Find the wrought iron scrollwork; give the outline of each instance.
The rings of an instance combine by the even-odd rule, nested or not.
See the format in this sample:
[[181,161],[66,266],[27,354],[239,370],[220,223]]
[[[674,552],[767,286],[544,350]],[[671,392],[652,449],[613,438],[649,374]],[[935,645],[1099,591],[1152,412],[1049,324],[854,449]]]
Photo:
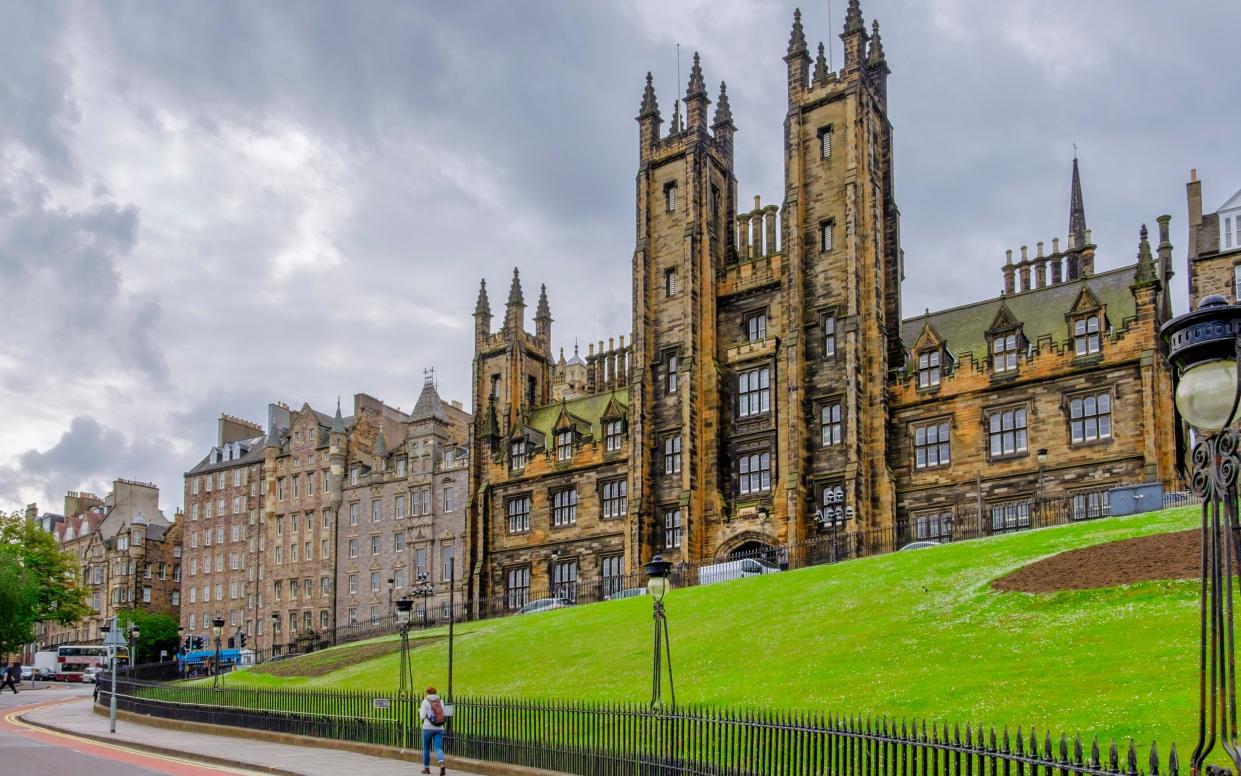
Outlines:
[[1241,772],[1241,749],[1238,745],[1235,646],[1233,623],[1233,579],[1241,566],[1241,524],[1238,520],[1238,475],[1241,471],[1241,432],[1232,427],[1198,440],[1192,452],[1191,490],[1202,498],[1201,551],[1199,738],[1191,759],[1191,772],[1196,776],[1215,773],[1222,769],[1205,764],[1218,740],[1236,772]]

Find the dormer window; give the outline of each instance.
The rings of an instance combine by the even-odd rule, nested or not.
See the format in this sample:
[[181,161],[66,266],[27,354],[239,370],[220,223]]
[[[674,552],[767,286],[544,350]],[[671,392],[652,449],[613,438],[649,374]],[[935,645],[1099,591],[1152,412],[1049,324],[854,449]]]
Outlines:
[[1005,373],[1017,370],[1017,359],[1019,336],[1015,331],[1010,333],[1000,333],[995,335],[992,340],[993,368],[996,373]]
[[941,377],[941,353],[939,349],[921,352],[918,356],[918,388],[927,388],[939,386]]
[[677,183],[675,181],[665,184],[664,193],[666,212],[673,213],[677,210]]
[[767,317],[765,312],[750,315],[746,318],[745,325],[745,332],[749,342],[758,342],[766,339],[767,335]]
[[615,452],[620,450],[622,445],[623,429],[623,421],[619,420],[610,420],[605,423],[605,450],[608,452]]
[[526,464],[526,444],[524,440],[514,441],[510,446],[510,469],[514,471],[520,470],[524,468]]
[[574,434],[571,429],[566,431],[561,431],[556,434],[556,439],[557,461],[571,461],[573,453],[573,442]]
[[1234,248],[1241,248],[1241,211],[1233,215],[1222,217],[1222,222],[1220,246],[1220,251],[1230,250]]
[[1088,317],[1077,319],[1074,323],[1075,352],[1077,356],[1082,356],[1100,352],[1100,315],[1093,314]]

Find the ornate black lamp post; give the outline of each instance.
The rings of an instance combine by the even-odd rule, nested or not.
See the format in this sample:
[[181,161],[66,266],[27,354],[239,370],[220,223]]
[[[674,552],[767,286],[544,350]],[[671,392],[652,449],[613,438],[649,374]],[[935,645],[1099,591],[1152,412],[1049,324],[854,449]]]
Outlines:
[[429,601],[435,594],[434,586],[427,572],[421,572],[417,574],[417,582],[414,587],[413,594],[422,599],[422,626],[424,630],[428,627],[428,615]]
[[409,626],[413,601],[410,597],[404,596],[396,601],[396,615],[401,641],[399,669],[399,682],[398,697],[407,699],[413,692],[414,685],[412,674],[412,666],[409,659]]
[[663,604],[664,597],[672,585],[668,577],[672,564],[657,554],[643,567],[649,578],[647,588],[652,598],[654,622],[653,678],[651,704],[652,709],[662,709],[662,681],[661,658],[666,656],[668,667],[670,698],[670,708],[675,710],[675,695],[667,621]]
[[213,668],[213,689],[217,689],[219,684],[219,678],[221,667],[221,639],[225,622],[222,616],[217,615],[212,621],[212,628],[215,639],[215,658]]
[[131,668],[138,663],[136,650],[138,641],[140,634],[140,628],[137,623],[131,622],[128,627],[128,655]]
[[1241,381],[1237,375],[1241,359],[1241,306],[1228,304],[1222,295],[1210,295],[1196,309],[1165,323],[1160,334],[1169,346],[1169,358],[1175,370],[1175,401],[1181,415],[1200,435],[1192,450],[1191,488],[1203,501],[1201,532],[1200,659],[1199,737],[1191,759],[1191,774],[1198,776],[1209,770],[1205,764],[1218,739],[1236,771],[1241,771],[1241,751],[1238,747],[1233,595],[1234,563],[1241,568],[1241,524],[1238,519],[1238,475],[1241,470],[1241,432],[1232,426],[1241,403]]
[[271,617],[272,628],[271,639],[272,655],[278,654],[277,635],[280,622],[280,614],[277,612],[272,612]]

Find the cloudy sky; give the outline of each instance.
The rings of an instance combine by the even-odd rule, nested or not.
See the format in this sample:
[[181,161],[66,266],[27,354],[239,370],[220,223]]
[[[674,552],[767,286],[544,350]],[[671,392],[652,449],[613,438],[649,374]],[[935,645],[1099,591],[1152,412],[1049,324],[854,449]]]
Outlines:
[[[628,332],[638,109],[644,73],[651,69],[665,117],[678,93],[676,49],[701,52],[712,95],[726,79],[737,126],[740,191],[776,202],[783,186],[784,55],[794,3],[757,0],[442,2],[0,2],[0,482],[0,510],[34,501],[56,512],[66,489],[104,490],[115,476],[158,482],[167,512],[181,504],[181,475],[212,446],[221,410],[261,421],[271,399],[330,409],[337,395],[366,392],[408,409],[431,365],[447,398],[467,398],[473,305],[480,276],[489,279],[494,306],[502,305],[512,267],[520,264],[532,313],[538,283],[547,283],[559,346]],[[1185,242],[1184,182],[1197,166],[1210,210],[1241,186],[1241,90],[1235,56],[1241,6],[1233,0],[1175,3],[1128,0],[864,0],[863,13],[880,19],[888,61],[909,314],[996,294],[1004,249],[1065,235],[1073,143],[1081,158],[1087,215],[1105,268],[1132,261],[1139,224],[1170,212],[1179,261]],[[845,1],[804,3],[807,38],[838,43]],[[1175,280],[1184,306],[1184,271]]]

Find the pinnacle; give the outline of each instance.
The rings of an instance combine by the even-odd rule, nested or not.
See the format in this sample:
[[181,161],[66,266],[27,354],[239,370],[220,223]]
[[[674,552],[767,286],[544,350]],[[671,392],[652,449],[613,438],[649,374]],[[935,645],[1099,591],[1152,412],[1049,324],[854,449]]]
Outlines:
[[652,75],[649,71],[646,75],[646,81],[640,108],[639,119],[650,116],[654,116],[658,122],[659,118],[659,110],[653,85],[653,79]]
[[1155,273],[1153,259],[1149,242],[1147,226],[1143,224],[1140,229],[1138,260],[1135,275],[1135,281],[1139,283],[1155,280]]
[[484,278],[480,283],[480,287],[474,314],[476,316],[491,316],[491,310],[486,288],[486,283]]
[[535,316],[535,321],[544,321],[551,322],[552,320],[546,290],[545,283],[541,288]]
[[885,58],[882,46],[879,29],[879,23],[877,19],[872,22],[872,37],[869,49],[869,64],[874,65],[884,61]]
[[337,406],[331,430],[332,433],[345,433],[346,431],[341,412],[340,398],[338,396]]
[[843,34],[848,35],[858,33],[865,35],[865,28],[860,6],[859,0],[849,0],[845,21]]
[[802,25],[800,8],[796,8],[794,12],[794,19],[787,52],[788,56],[804,55],[808,55],[808,49]]
[[1081,240],[1084,236],[1086,229],[1086,224],[1084,212],[1084,203],[1082,193],[1078,161],[1075,153],[1073,161],[1072,174],[1070,215],[1069,234],[1078,239],[1077,248],[1081,248]]
[[519,270],[515,267],[514,269],[512,282],[507,302],[507,307],[520,306],[525,307],[524,299],[519,277]]
[[825,53],[825,45],[821,42],[819,42],[813,75],[813,83],[818,84],[827,80],[828,70]]
[[720,86],[720,90],[713,122],[713,127],[717,127],[727,126],[735,130],[729,102],[726,90],[726,83],[722,81]]
[[694,52],[693,59],[686,95],[686,100],[701,96],[705,96],[706,92],[705,83],[701,67],[699,52]]

